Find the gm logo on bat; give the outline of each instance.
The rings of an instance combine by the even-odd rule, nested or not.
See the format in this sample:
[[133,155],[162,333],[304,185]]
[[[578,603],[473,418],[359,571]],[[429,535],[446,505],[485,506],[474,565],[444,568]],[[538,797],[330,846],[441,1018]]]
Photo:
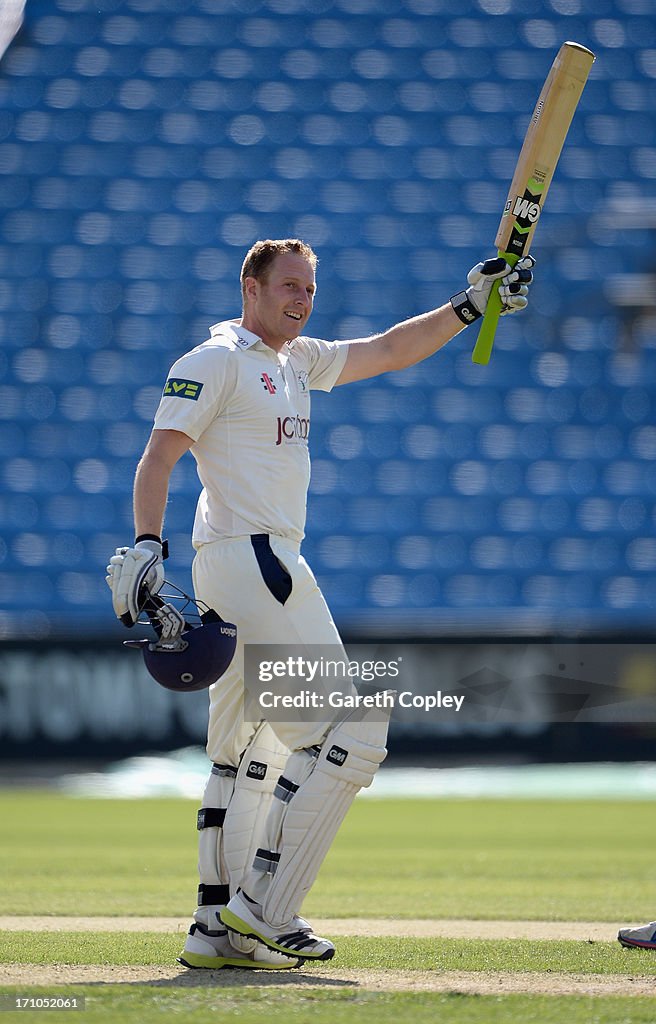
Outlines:
[[511,199],[507,201],[504,211],[504,217],[511,213],[520,220],[524,219],[532,224],[536,223],[539,218],[541,212],[541,208],[539,204],[518,195],[513,206]]
[[517,196],[512,212],[515,217],[520,220],[525,220],[532,224],[536,223],[539,218],[541,210],[539,204],[531,201],[523,197]]

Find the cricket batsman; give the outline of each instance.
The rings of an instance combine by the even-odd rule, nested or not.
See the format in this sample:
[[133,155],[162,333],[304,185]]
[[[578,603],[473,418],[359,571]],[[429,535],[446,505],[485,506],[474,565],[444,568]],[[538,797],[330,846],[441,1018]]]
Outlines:
[[244,645],[251,644],[341,645],[339,633],[311,570],[301,553],[309,478],[310,394],[411,366],[432,355],[484,313],[493,283],[498,280],[503,314],[526,308],[534,260],[527,255],[512,268],[500,257],[481,262],[468,273],[467,287],[437,309],[404,321],[373,337],[332,343],[305,335],[316,294],[316,255],[304,241],[289,239],[258,241],[246,255],[241,272],[242,316],[213,325],[208,339],[173,363],[148,442],[137,469],[134,488],[134,546],[118,549],[107,568],[114,609],[123,622],[136,621],[146,594],[157,595],[164,582],[162,535],[171,471],[185,452],[192,451],[202,487],[192,532],[194,596],[237,625],[237,649],[229,669],[211,686],[207,750],[212,766],[198,815],[200,884],[196,912],[179,961],[189,967],[212,968],[288,969],[306,961],[331,959],[335,951],[332,942],[315,934],[299,912],[340,825],[360,788],[369,786],[386,754],[387,717],[360,712],[329,723],[244,721]]

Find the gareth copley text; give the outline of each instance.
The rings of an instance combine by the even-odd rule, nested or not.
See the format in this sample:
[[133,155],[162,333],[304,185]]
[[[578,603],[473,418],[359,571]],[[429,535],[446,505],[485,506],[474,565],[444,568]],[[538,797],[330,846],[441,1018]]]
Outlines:
[[397,707],[421,709],[426,711],[447,710],[460,711],[465,698],[464,694],[445,693],[440,690],[430,694],[415,694],[410,691],[381,691],[371,694],[347,693],[340,691],[323,693],[308,689],[304,689],[294,694],[282,694],[264,690],[258,697],[258,703],[263,710],[282,709],[313,710],[327,708],[344,709],[367,708],[393,708]]

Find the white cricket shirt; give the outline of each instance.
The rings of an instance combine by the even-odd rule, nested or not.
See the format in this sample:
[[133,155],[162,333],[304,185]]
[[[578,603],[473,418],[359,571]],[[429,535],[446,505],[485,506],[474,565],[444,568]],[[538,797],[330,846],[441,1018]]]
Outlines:
[[257,533],[276,534],[300,543],[304,534],[310,467],[308,440],[310,428],[310,389],[331,391],[346,361],[349,344],[302,337],[288,343],[279,354],[267,346],[258,337],[232,320],[213,325],[210,339],[181,357],[171,368],[155,418],[154,428],[179,430],[194,439],[191,448],[203,489],[197,506],[192,539],[195,547],[221,538]]

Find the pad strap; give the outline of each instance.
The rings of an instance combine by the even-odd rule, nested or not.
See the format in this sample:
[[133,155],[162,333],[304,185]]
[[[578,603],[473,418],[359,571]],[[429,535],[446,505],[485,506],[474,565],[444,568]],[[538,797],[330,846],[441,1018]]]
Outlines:
[[201,883],[198,888],[198,906],[224,905],[228,903],[230,896],[229,885],[213,885]]
[[226,808],[221,808],[205,807],[198,810],[197,817],[197,830],[202,831],[203,829],[215,827],[222,828],[226,813]]
[[259,848],[256,853],[253,863],[253,867],[260,871],[266,872],[269,874],[275,874],[280,860],[280,854],[274,851]]
[[289,802],[298,790],[299,786],[292,781],[288,779],[283,775],[279,777],[279,778],[274,791],[274,796],[278,799],[286,803]]

